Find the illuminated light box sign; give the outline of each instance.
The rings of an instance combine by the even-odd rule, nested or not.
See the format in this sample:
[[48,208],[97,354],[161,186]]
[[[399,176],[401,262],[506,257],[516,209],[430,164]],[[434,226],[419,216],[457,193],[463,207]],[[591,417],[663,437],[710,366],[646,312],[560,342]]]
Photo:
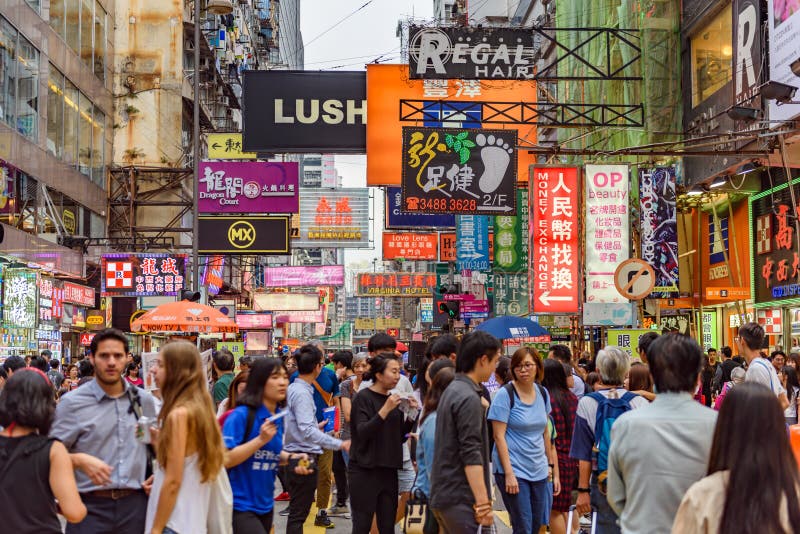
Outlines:
[[63,284],[63,302],[68,303],[75,304],[86,307],[95,307],[95,289],[93,288],[65,281]]
[[402,207],[402,188],[395,186],[386,188],[386,229],[392,229],[415,228],[453,228],[455,225],[455,216],[451,214],[430,214],[404,213]]
[[206,254],[252,255],[282,255],[290,253],[290,217],[278,215],[274,216],[255,216],[207,215],[199,217],[199,233],[197,237],[199,244],[199,252]]
[[674,167],[639,168],[640,215],[641,223],[641,258],[652,267],[655,273],[655,283],[651,298],[674,298],[679,296],[679,272],[676,194],[676,173]]
[[362,273],[357,276],[358,283],[357,290],[357,296],[384,296],[407,297],[432,297],[436,286],[437,278],[435,273],[390,273],[384,274]]
[[186,283],[185,276],[187,258],[186,254],[136,253],[103,255],[101,262],[101,296],[121,296],[134,297],[141,296],[172,296],[180,294]]
[[5,269],[3,273],[4,279],[3,322],[8,326],[22,328],[35,328],[37,324],[38,304],[37,275],[36,271],[23,269]]
[[370,246],[369,237],[369,190],[365,188],[346,188],[337,190],[303,189],[300,195],[299,237],[292,240],[292,245],[297,248],[366,248]]
[[235,319],[236,324],[242,329],[271,329],[273,324],[273,318],[272,314],[264,313],[243,313],[239,314],[236,314]]
[[323,311],[288,311],[286,312],[282,312],[274,316],[274,322],[279,324],[282,323],[321,323],[325,321]]
[[434,233],[423,233],[409,232],[405,233],[393,232],[383,232],[383,260],[403,259],[412,260],[436,260],[438,256],[438,234]]
[[320,298],[318,293],[256,293],[253,297],[253,307],[255,311],[318,311],[320,308]]
[[307,266],[285,267],[269,267],[264,269],[264,287],[307,287],[327,285],[340,286],[344,284],[344,265],[335,265],[333,266]]
[[199,196],[199,209],[201,213],[294,213],[298,212],[299,166],[297,162],[223,162],[203,161],[200,165]]

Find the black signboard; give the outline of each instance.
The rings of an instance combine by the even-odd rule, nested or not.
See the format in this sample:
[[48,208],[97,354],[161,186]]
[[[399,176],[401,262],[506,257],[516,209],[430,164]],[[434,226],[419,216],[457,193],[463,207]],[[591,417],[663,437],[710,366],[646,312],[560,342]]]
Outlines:
[[536,63],[534,41],[534,33],[530,29],[518,28],[429,27],[411,27],[409,31],[409,76],[413,79],[529,79],[534,77]]
[[341,153],[365,153],[367,109],[366,96],[366,72],[331,72],[309,71],[252,70],[244,72],[243,93],[243,152]]
[[445,213],[479,215],[512,215],[516,213],[517,130],[462,129],[403,127],[402,211],[408,213]]
[[[752,282],[755,303],[761,303],[800,298],[800,255],[798,255],[798,236],[794,218],[796,213],[789,188],[785,184],[778,187],[758,194],[750,198],[752,235]],[[794,180],[795,198],[800,200],[800,180]]]
[[286,216],[199,216],[199,252],[203,254],[262,255],[282,255],[290,253],[290,218]]

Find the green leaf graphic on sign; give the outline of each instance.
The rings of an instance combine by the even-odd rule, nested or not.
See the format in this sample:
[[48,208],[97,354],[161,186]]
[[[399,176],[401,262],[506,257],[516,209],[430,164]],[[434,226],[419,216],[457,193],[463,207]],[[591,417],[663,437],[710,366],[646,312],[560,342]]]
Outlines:
[[462,148],[457,152],[459,153],[460,163],[462,164],[466,163],[469,159],[470,157],[470,152],[468,148]]

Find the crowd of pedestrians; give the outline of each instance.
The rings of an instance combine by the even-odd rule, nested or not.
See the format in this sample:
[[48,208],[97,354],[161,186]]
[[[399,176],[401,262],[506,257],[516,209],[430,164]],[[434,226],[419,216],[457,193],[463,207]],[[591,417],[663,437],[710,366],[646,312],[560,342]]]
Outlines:
[[84,370],[71,366],[64,370],[48,355],[6,358],[0,402],[0,497],[13,504],[4,513],[3,528],[16,533],[62,533],[59,514],[67,521],[67,534],[268,534],[274,530],[275,503],[288,500],[285,532],[301,534],[315,504],[314,526],[332,528],[337,517],[350,517],[354,534],[390,534],[406,514],[407,532],[469,534],[492,531],[500,498],[507,510],[514,533],[572,534],[594,522],[595,533],[792,533],[800,530],[800,476],[786,427],[797,423],[799,389],[796,359],[779,351],[763,354],[764,330],[754,322],[740,326],[735,351],[728,347],[704,352],[693,339],[677,334],[648,334],[640,340],[637,362],[619,347],[606,346],[593,357],[556,344],[545,355],[525,346],[506,356],[499,340],[478,330],[459,338],[446,334],[431,340],[423,360],[407,365],[390,335],[375,334],[362,354],[343,350],[327,356],[319,343],[310,343],[281,358],[253,356],[239,362],[224,348],[213,354],[214,384],[210,384],[197,347],[186,341],[170,341],[160,350],[153,372],[155,395],[143,389],[139,361],[131,356],[126,335],[110,328],[95,335]]

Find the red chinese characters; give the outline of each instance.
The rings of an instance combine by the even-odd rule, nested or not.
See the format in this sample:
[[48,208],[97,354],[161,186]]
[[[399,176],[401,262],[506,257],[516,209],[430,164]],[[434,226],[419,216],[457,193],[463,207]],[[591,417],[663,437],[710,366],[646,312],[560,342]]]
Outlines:
[[409,297],[429,297],[433,295],[433,289],[436,283],[436,275],[431,273],[418,274],[406,273],[389,273],[385,274],[363,273],[358,276],[358,296],[386,296]]
[[536,167],[533,171],[530,183],[530,258],[531,310],[538,313],[577,313],[579,301],[579,261],[578,194],[579,188],[578,169],[573,167]]

